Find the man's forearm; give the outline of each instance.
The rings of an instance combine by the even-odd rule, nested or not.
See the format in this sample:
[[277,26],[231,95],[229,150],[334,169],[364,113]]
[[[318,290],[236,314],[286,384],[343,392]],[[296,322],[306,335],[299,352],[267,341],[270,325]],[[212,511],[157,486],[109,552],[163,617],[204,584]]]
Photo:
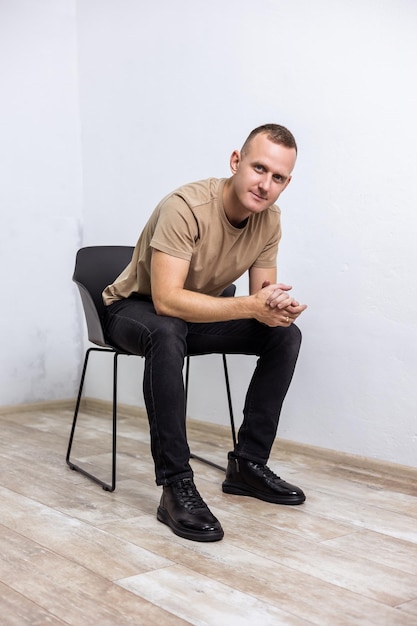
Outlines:
[[254,317],[254,313],[253,300],[252,296],[226,297],[215,297],[190,291],[183,289],[175,289],[172,293],[165,294],[163,298],[154,297],[154,304],[157,314],[181,318],[188,322],[203,323],[226,321],[237,319],[249,319]]

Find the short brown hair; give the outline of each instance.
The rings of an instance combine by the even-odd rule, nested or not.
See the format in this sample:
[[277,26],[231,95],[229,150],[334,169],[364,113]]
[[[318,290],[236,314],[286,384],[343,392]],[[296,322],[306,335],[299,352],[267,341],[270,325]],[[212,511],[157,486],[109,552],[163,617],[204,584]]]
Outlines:
[[288,148],[294,148],[297,153],[297,145],[293,135],[286,127],[277,124],[269,123],[260,126],[251,131],[251,132],[242,146],[241,153],[245,152],[253,138],[259,134],[264,133],[270,141],[284,146]]

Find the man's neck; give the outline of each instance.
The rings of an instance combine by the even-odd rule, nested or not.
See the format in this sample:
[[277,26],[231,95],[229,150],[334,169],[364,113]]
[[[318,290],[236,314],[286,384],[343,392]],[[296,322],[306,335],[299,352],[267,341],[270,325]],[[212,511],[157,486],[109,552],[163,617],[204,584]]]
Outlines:
[[249,216],[249,212],[245,211],[238,201],[233,188],[233,178],[229,178],[226,182],[223,189],[223,196],[222,198],[225,214],[231,225],[237,228],[243,228],[246,224]]

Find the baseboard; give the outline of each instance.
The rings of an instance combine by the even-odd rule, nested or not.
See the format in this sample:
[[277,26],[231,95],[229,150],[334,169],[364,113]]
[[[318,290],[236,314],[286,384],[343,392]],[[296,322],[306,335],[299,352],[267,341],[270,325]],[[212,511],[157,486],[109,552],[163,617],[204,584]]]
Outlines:
[[361,456],[302,443],[284,439],[278,439],[275,444],[277,451],[281,446],[288,452],[305,455],[338,464],[338,465],[353,469],[360,470],[364,472],[376,472],[390,475],[401,476],[405,479],[417,481],[417,467],[409,466],[370,457]]
[[[372,471],[399,476],[413,480],[417,480],[417,468],[378,459],[351,454],[284,439],[278,439],[274,446],[277,451],[281,447],[295,454],[301,454],[353,468],[357,468],[363,471]],[[57,400],[0,407],[0,415],[9,415],[32,411],[74,410],[75,398],[67,400]],[[187,417],[188,424],[209,435],[230,435],[230,427],[202,421]],[[85,397],[81,402],[81,409],[86,412],[93,413],[109,413],[112,409],[112,402],[98,399]],[[132,417],[147,420],[146,408],[126,404],[118,403],[118,416]]]
[[59,410],[64,410],[73,409],[75,404],[75,399],[66,399],[64,400],[57,400],[11,405],[0,406],[0,415],[11,415],[26,412],[48,410],[46,411]]
[[[81,409],[90,413],[108,413],[112,411],[112,402],[95,398],[85,397],[81,402]],[[145,408],[133,405],[130,405],[118,402],[117,409],[118,415],[121,416],[147,419],[147,414]]]

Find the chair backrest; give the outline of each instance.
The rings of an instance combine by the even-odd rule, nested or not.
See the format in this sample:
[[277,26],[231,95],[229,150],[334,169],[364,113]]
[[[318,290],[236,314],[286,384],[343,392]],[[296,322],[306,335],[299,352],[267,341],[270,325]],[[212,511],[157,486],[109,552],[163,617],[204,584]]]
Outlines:
[[235,295],[236,290],[236,286],[235,284],[231,284],[226,288],[224,290],[220,295],[223,297],[234,297]]
[[108,346],[103,331],[103,320],[105,308],[102,298],[102,291],[106,286],[114,281],[131,260],[134,248],[130,246],[92,246],[82,248],[77,252],[73,280],[77,285],[79,289],[86,319],[89,341],[103,347]]

